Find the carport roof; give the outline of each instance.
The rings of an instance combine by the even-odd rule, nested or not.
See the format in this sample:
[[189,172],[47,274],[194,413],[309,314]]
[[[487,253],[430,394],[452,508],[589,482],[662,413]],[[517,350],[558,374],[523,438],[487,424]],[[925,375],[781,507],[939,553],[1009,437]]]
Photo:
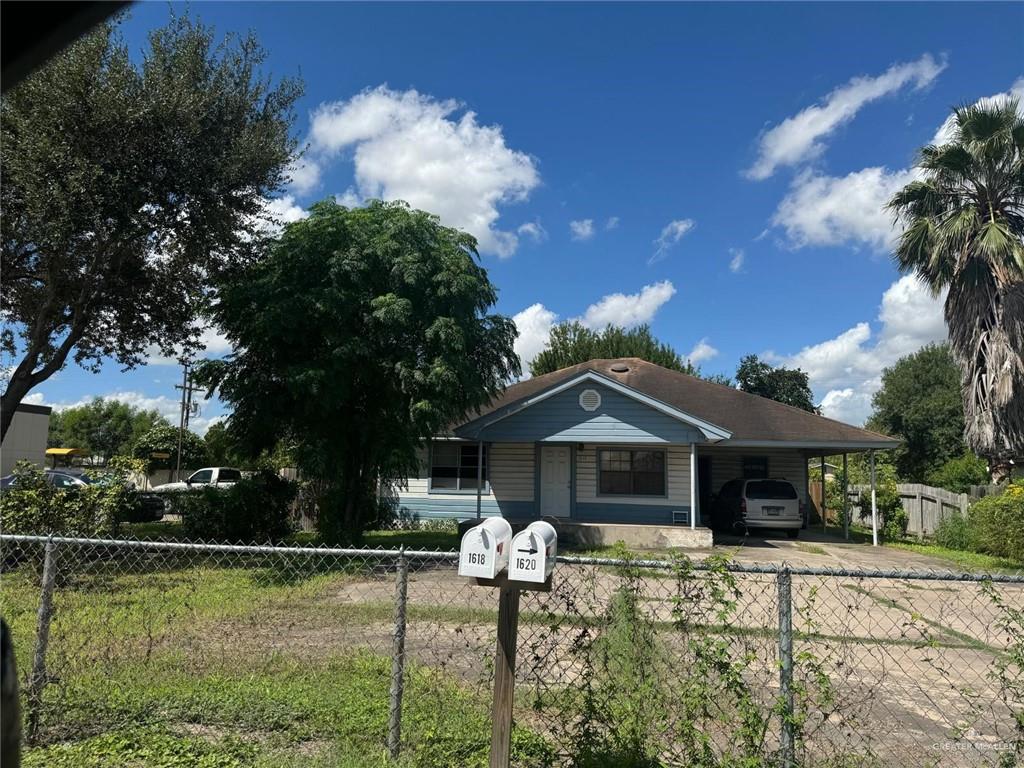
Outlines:
[[487,406],[472,416],[466,423],[507,408],[591,371],[628,387],[643,395],[728,430],[732,437],[719,444],[745,446],[780,445],[811,450],[835,449],[835,452],[892,448],[901,441],[886,435],[856,427],[730,387],[671,370],[637,358],[593,359],[592,360],[510,385]]

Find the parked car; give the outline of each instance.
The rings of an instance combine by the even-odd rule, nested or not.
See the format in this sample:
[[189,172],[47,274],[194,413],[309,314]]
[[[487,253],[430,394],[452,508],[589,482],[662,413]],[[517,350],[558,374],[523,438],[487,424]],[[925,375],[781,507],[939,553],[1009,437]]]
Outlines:
[[[45,469],[43,474],[46,482],[56,488],[64,490],[82,488],[91,485],[101,485],[109,481],[107,477],[101,476],[94,478],[84,473],[79,474],[69,470],[53,469]],[[137,503],[135,509],[130,513],[128,522],[146,522],[159,521],[165,513],[165,503],[161,497],[151,492],[143,491],[138,491],[136,495]],[[13,474],[0,478],[0,488],[5,489],[16,485],[17,476]]]
[[183,481],[167,483],[154,487],[153,492],[161,494],[179,492],[197,489],[205,486],[224,487],[230,487],[242,479],[242,473],[239,469],[227,467],[209,467],[197,470]]
[[714,496],[712,504],[712,526],[720,530],[739,531],[782,530],[791,538],[797,538],[803,525],[803,512],[798,493],[792,483],[784,479],[734,479],[724,484],[718,494]]

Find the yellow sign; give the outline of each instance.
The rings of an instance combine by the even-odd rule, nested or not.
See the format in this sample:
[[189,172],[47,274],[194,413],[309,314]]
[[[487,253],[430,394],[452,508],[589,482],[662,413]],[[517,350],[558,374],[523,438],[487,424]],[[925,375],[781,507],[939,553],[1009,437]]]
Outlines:
[[151,452],[151,458],[158,459],[168,459],[172,456],[170,453],[162,452]]

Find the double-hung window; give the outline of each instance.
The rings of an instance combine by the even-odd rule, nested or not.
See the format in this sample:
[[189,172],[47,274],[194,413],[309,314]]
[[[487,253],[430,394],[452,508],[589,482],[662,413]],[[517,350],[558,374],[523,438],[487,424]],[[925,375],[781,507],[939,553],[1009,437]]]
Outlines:
[[[430,490],[436,491],[453,490],[476,490],[478,474],[478,443],[439,440],[432,443],[431,450]],[[483,489],[486,493],[488,480],[488,450],[485,444],[483,454],[483,464],[482,470]]]
[[599,493],[603,495],[666,496],[666,459],[665,452],[660,450],[635,450],[601,449],[599,453]]

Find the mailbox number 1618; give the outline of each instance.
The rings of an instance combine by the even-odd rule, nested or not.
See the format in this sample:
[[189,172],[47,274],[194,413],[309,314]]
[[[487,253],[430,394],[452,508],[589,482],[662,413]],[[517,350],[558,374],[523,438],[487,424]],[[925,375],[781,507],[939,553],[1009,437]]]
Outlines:
[[468,562],[471,564],[481,565],[485,565],[485,553],[479,552],[469,552],[468,555]]

